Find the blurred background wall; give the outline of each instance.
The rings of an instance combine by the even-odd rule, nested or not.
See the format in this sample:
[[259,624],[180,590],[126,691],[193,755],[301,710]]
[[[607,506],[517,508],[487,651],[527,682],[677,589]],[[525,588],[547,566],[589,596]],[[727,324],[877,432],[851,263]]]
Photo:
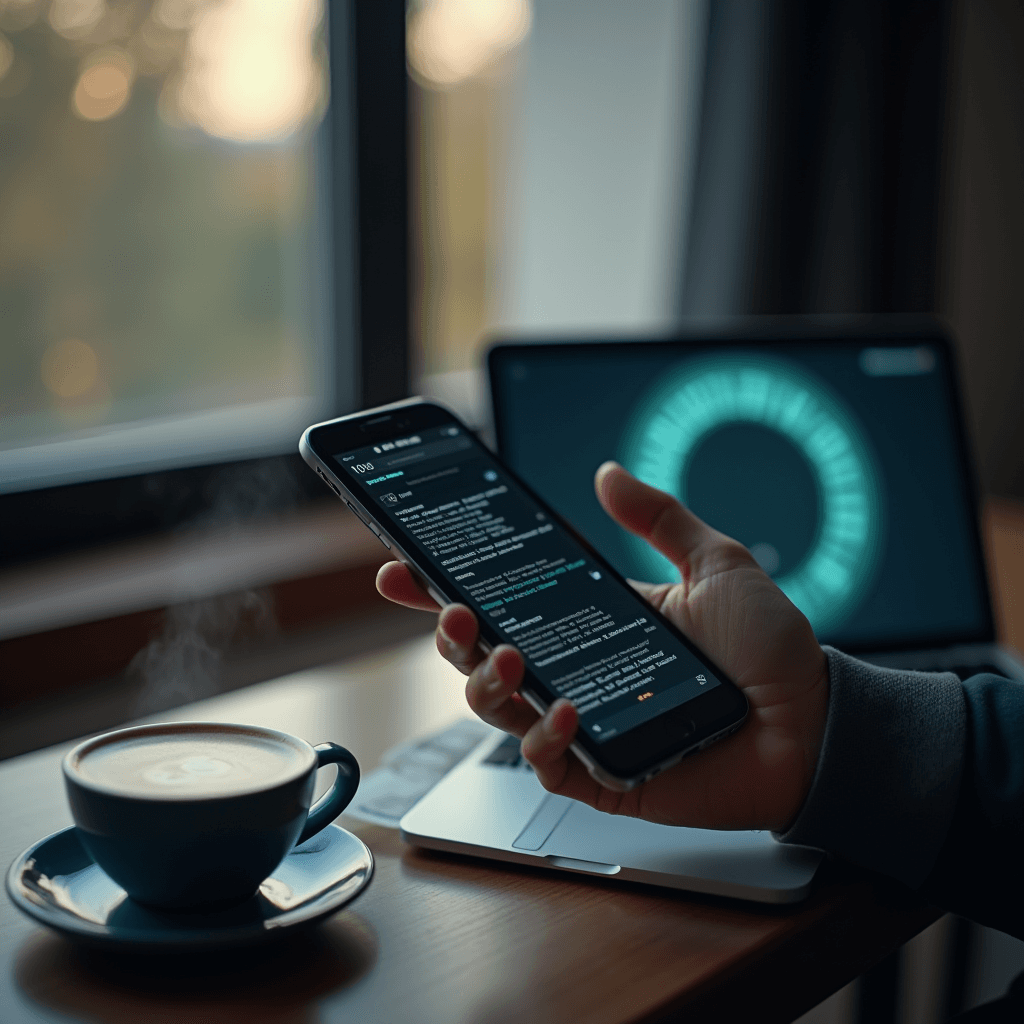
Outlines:
[[1024,497],[1024,260],[1024,6],[1014,0],[961,0],[955,9],[953,94],[949,106],[943,250],[939,295],[941,311],[948,316],[958,334],[965,387],[983,488],[990,493]]

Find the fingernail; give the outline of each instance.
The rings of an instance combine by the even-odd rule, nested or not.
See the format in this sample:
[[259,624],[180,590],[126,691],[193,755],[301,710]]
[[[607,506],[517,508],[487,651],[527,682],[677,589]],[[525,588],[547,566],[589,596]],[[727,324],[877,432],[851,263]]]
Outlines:
[[506,685],[505,681],[502,677],[498,675],[498,669],[493,662],[487,662],[487,680],[486,684],[488,693],[498,693],[504,690]]
[[476,689],[485,693],[491,693],[498,688],[496,684],[501,682],[495,669],[494,662],[488,657],[480,666],[476,671]]
[[461,645],[447,635],[442,628],[438,628],[438,636],[445,649],[445,653],[460,653],[464,650]]
[[546,733],[553,739],[561,738],[562,730],[556,726],[555,721],[557,715],[561,707],[561,703],[556,703],[550,707],[544,717],[544,728]]

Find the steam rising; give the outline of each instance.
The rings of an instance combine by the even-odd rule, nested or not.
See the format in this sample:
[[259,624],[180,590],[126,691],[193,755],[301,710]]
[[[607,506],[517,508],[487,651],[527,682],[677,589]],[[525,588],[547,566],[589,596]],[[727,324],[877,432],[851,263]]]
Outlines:
[[[207,697],[222,691],[224,653],[230,645],[242,638],[272,635],[277,627],[271,591],[263,588],[211,596],[186,597],[168,607],[160,635],[134,657],[126,670],[129,678],[141,684],[132,717],[142,716]],[[215,533],[227,542],[254,519],[289,510],[295,503],[298,487],[289,467],[280,461],[269,461],[228,468],[214,478],[211,488],[214,498],[211,508],[187,524],[187,533]]]
[[135,656],[128,668],[129,676],[143,683],[131,717],[138,717],[211,696],[222,689],[222,666],[224,651],[239,633],[253,631],[263,633],[273,632],[276,627],[271,596],[267,591],[250,590],[175,605],[168,608],[161,634]]

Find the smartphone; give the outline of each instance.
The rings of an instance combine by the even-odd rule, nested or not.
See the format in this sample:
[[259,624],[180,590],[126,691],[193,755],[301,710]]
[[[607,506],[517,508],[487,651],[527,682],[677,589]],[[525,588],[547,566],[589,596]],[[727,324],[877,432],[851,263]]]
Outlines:
[[[412,399],[311,426],[299,441],[302,457],[397,559],[405,563],[439,604],[464,603],[478,616],[481,648],[486,652],[503,642],[517,646],[527,665],[520,692],[540,713],[561,696],[577,707],[580,724],[571,749],[598,781],[613,790],[627,790],[738,729],[749,711],[744,695],[708,657],[638,595],[599,553],[477,439],[473,432],[448,409],[427,400]],[[549,452],[550,459],[573,459],[572,451]]]

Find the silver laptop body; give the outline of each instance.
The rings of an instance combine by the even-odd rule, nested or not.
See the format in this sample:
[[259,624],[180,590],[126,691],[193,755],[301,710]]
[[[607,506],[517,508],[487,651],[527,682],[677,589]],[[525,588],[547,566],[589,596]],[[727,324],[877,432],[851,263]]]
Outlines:
[[768,832],[718,831],[667,826],[601,812],[567,798],[547,793],[519,753],[519,741],[496,730],[401,819],[401,837],[414,845],[622,881],[646,883],[700,893],[768,903],[790,903],[804,899],[823,856],[819,851],[777,843]]

